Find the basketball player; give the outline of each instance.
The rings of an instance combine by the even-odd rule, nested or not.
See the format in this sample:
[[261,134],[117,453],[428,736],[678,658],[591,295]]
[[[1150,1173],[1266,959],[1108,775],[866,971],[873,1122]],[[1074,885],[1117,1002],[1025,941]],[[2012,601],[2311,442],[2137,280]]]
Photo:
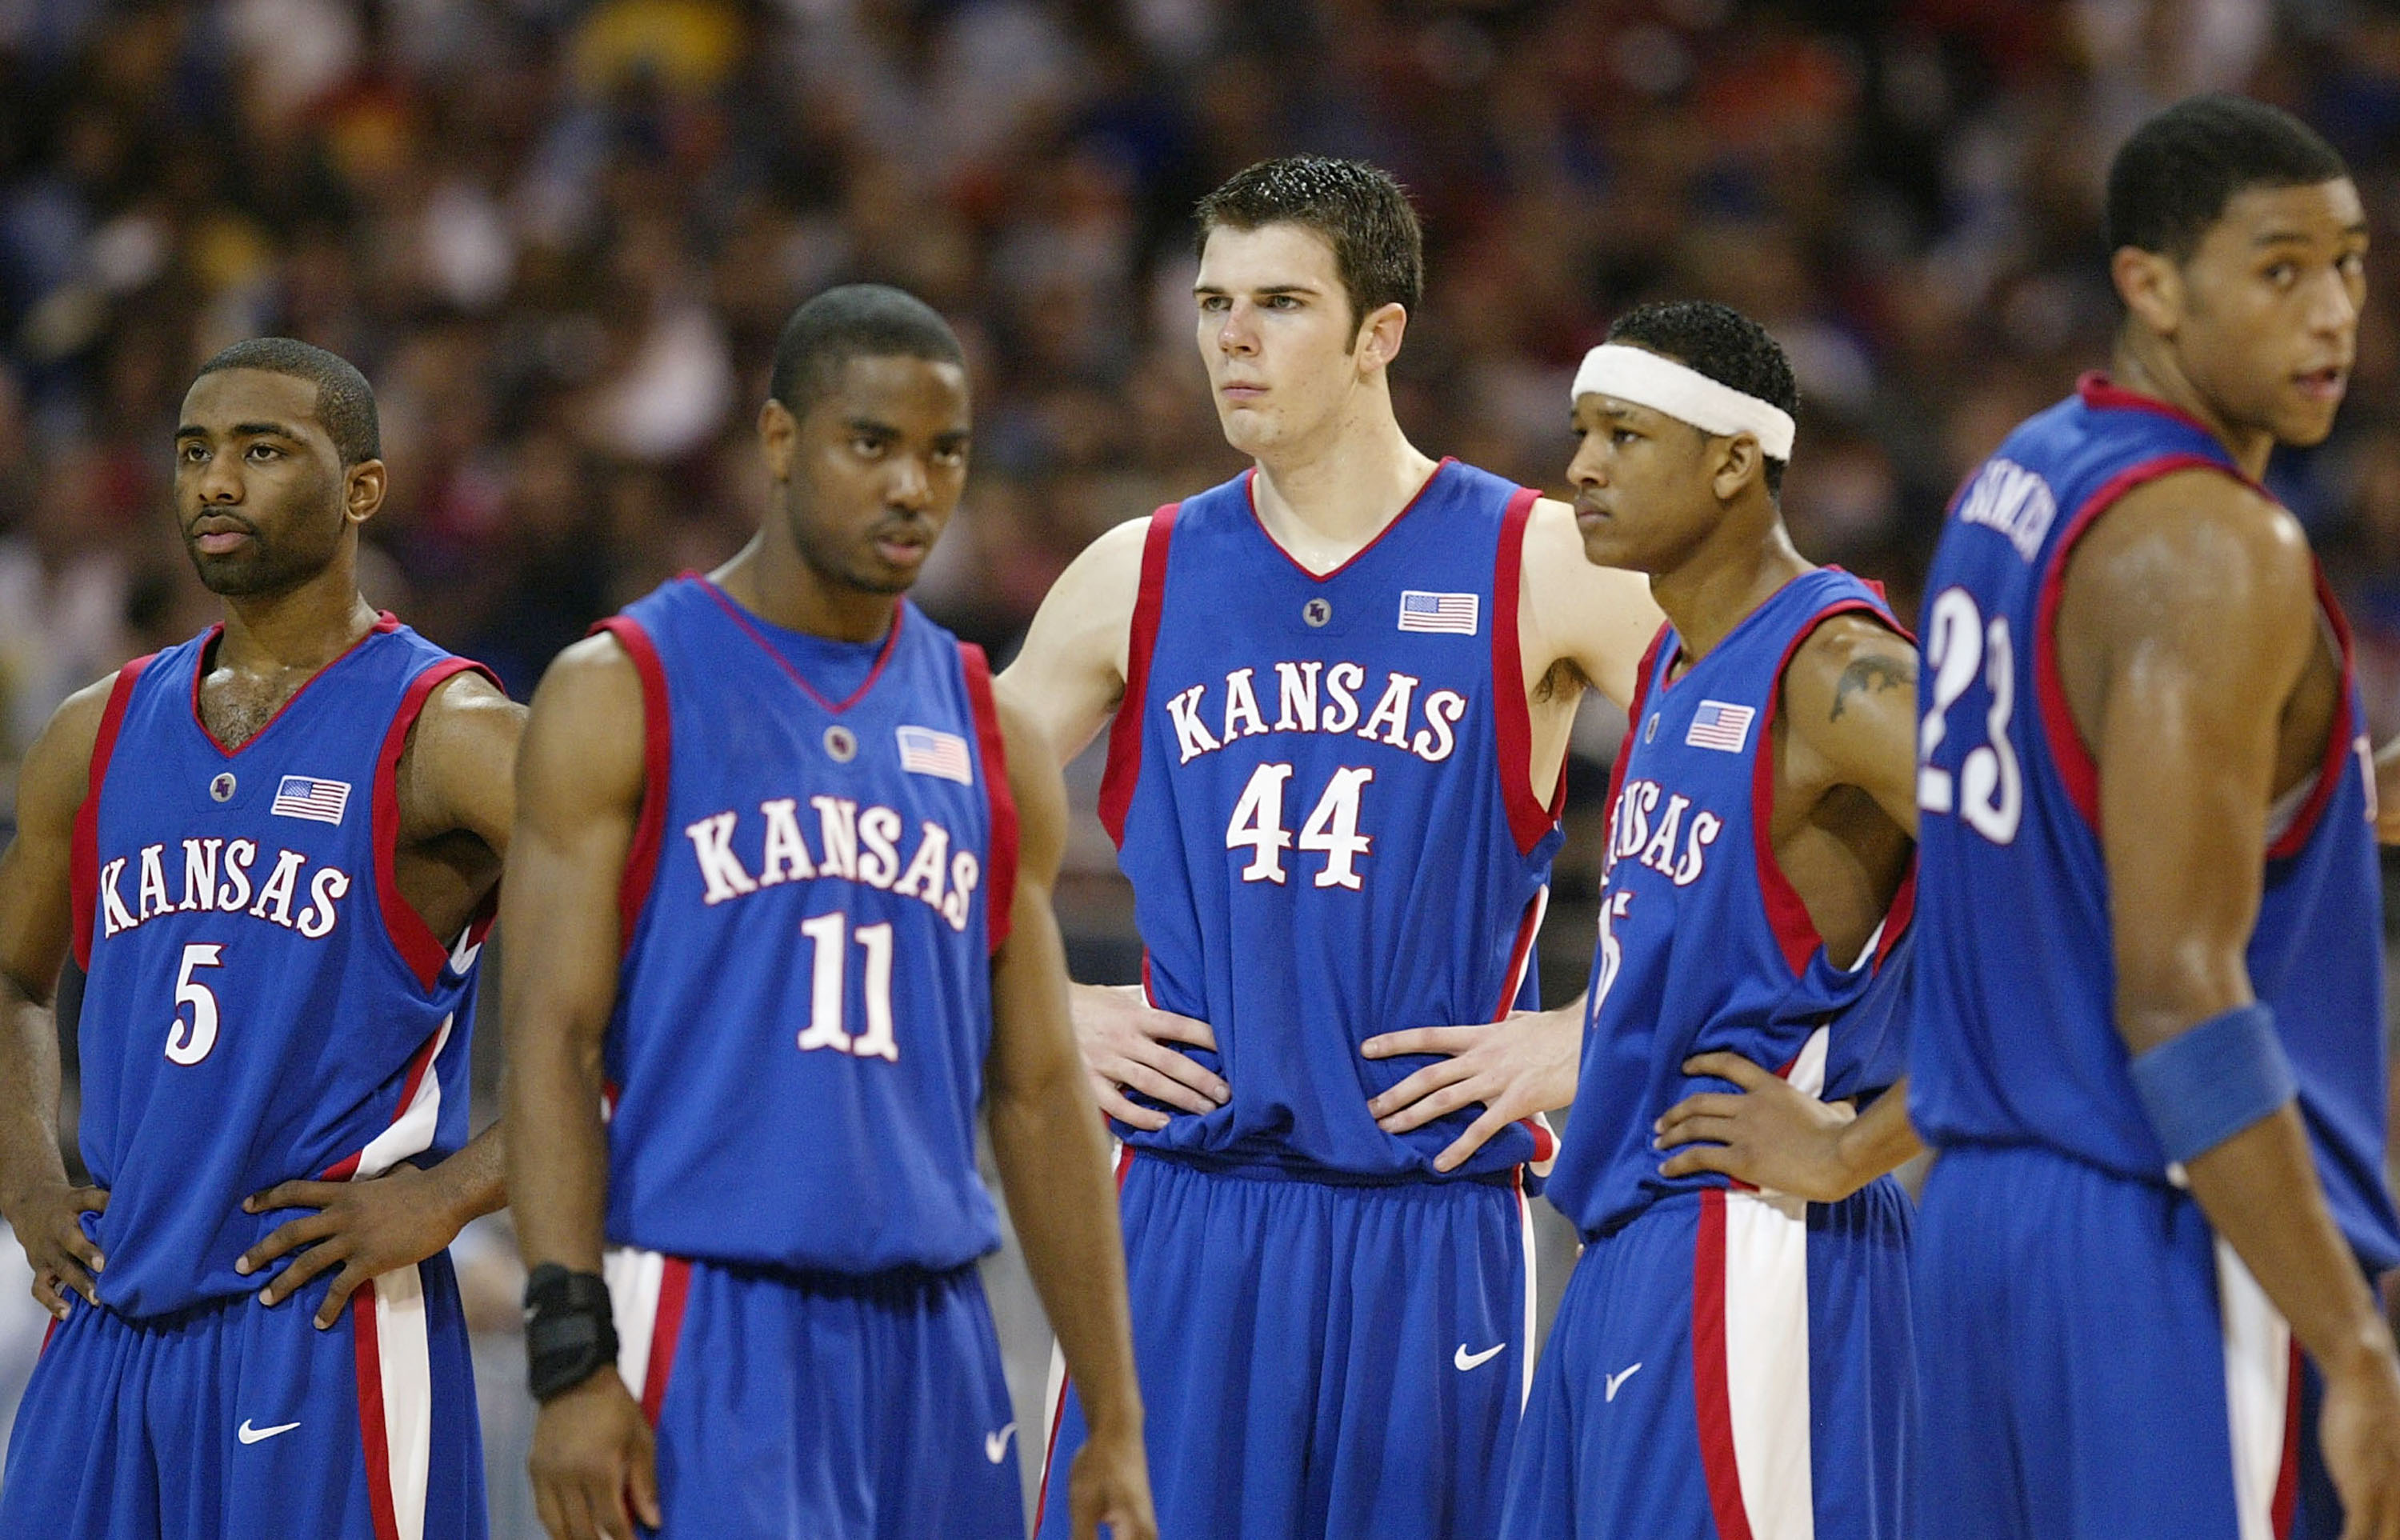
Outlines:
[[[1657,1117],[1721,1056],[1774,1065],[1808,1096],[1871,1097],[1896,1078],[1898,1041],[1876,997],[1877,966],[1905,923],[1913,817],[1914,652],[1875,590],[1843,571],[1810,566],[1792,549],[1775,498],[1792,448],[1797,395],[1788,361],[1761,327],[1722,306],[1647,306],[1620,319],[1579,370],[1575,388],[1576,515],[1590,561],[1645,573],[1668,620],[1644,661],[1616,773],[1600,943],[1585,1015],[1523,1015],[1505,1029],[1581,1044],[1582,1068],[1539,1099],[1575,1097],[1550,1195],[1587,1241],[1543,1356],[1514,1460],[1502,1533],[1514,1537],[1791,1535],[1896,1533],[1908,1394],[1905,1197],[1886,1179],[1833,1206],[1733,1187],[1715,1175],[1662,1176],[1652,1140]],[[1437,1065],[1394,1093],[1403,1110],[1473,1074]]]
[[998,1217],[975,1172],[975,1110],[988,1091],[993,1148],[1030,1267],[1101,1428],[1073,1473],[1074,1534],[1152,1537],[1114,1210],[1069,1022],[1062,949],[1048,903],[1064,834],[1064,788],[1031,724],[992,700],[985,661],[903,598],[959,500],[971,427],[960,344],[932,309],[894,289],[853,285],[801,306],[781,337],[758,430],[777,499],[757,538],[715,574],[671,581],[561,655],[539,690],[526,742],[507,981],[513,1142],[538,1422],[532,1469],[542,1520],[558,1540],[648,1532],[711,1540],[1016,1540],[1023,1522],[1007,1390],[974,1261],[998,1245]]
[[[1478,1116],[1466,1110],[1399,1137],[1377,1127],[1366,1103],[1425,1063],[1424,1055],[1377,1058],[1361,1045],[1391,1029],[1488,1022],[1538,998],[1530,962],[1554,849],[1566,735],[1588,681],[1623,701],[1657,614],[1636,578],[1588,565],[1567,507],[1411,445],[1395,418],[1386,375],[1420,295],[1422,247],[1414,211],[1388,174],[1357,162],[1303,157],[1253,165],[1201,202],[1196,334],[1227,441],[1257,461],[1251,471],[1096,540],[1048,595],[1002,690],[1033,715],[1061,758],[1076,755],[1114,715],[1100,809],[1134,887],[1147,991],[1082,990],[1078,1024],[1101,1103],[1128,1146],[1121,1193],[1162,1529],[1176,1534],[1417,1540],[1492,1534],[1532,1358],[1531,1266],[1520,1169],[1548,1153],[1547,1127],[1511,1123],[1453,1170],[1439,1158]],[[1084,1386],[1070,1384],[1053,1422],[1053,1470],[1086,1436]],[[1041,1533],[1066,1534],[1066,1494],[1048,1481]]]
[[2175,105],[2138,129],[2111,166],[2107,209],[2114,284],[2126,307],[2109,376],[2087,375],[2073,396],[2024,423],[1970,481],[1952,509],[1930,577],[1921,741],[1921,916],[1910,1055],[1912,1115],[1939,1155],[1925,1190],[1915,1266],[1925,1437],[1912,1533],[1929,1540],[2400,1536],[2400,1365],[2366,1279],[2400,1261],[2386,1186],[2380,907],[2366,746],[2345,626],[2295,520],[2257,484],[2273,448],[2326,437],[2356,349],[2368,222],[2337,153],[2288,115],[2240,99],[2210,96]]
[[[35,1296],[58,1317],[19,1411],[0,1486],[0,1534],[117,1540],[293,1533],[385,1540],[484,1533],[482,1464],[467,1333],[445,1246],[465,1220],[501,1203],[498,1129],[465,1146],[473,965],[510,833],[511,767],[523,715],[479,669],[433,647],[359,596],[358,533],[386,495],[374,397],[349,363],[295,340],[239,343],[207,363],[186,395],[175,438],[174,512],[200,579],[225,601],[225,623],[70,697],[29,753],[19,782],[18,831],[0,873],[0,1202],[34,1269]],[[57,1147],[58,1042],[43,1012],[56,985],[78,1021],[82,1152],[94,1186],[70,1187]]]

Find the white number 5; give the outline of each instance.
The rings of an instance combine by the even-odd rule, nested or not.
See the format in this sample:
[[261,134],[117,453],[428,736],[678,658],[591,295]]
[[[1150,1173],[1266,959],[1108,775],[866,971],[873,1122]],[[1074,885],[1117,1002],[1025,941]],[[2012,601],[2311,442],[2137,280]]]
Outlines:
[[[192,977],[197,968],[222,966],[221,945],[194,943],[185,946],[175,989],[177,1012],[165,1048],[165,1057],[175,1063],[187,1066],[198,1063],[211,1052],[219,1032],[219,1006],[211,989]],[[180,1011],[188,1003],[193,1018],[186,1025]]]

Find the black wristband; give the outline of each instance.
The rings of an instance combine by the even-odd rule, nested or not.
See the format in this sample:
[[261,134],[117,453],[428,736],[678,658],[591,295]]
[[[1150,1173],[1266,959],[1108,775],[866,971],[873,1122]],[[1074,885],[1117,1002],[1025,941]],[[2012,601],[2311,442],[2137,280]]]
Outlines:
[[616,1363],[619,1350],[607,1284],[600,1274],[570,1272],[558,1263],[542,1263],[530,1273],[524,1295],[529,1388],[536,1400],[545,1402]]

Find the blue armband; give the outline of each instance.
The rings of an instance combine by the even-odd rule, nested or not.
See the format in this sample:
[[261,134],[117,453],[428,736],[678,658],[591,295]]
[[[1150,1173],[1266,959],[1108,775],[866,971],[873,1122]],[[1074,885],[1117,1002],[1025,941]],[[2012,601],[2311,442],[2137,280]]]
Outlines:
[[2275,1029],[2273,1014],[2268,1006],[2255,1002],[2206,1018],[2174,1039],[2131,1059],[2131,1078],[2152,1126],[2171,1163],[2188,1162],[2284,1107],[2297,1094],[2297,1083]]

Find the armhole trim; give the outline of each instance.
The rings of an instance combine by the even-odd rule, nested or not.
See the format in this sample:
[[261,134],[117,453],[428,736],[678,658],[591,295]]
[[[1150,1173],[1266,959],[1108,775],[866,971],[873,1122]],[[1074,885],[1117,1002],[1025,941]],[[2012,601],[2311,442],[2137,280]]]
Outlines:
[[635,828],[620,885],[620,954],[631,949],[635,930],[653,887],[661,848],[672,768],[672,723],[667,678],[654,643],[640,622],[627,615],[617,615],[597,621],[592,631],[614,635],[634,664],[642,687],[644,729],[644,785]]
[[101,799],[114,751],[135,683],[156,655],[150,653],[127,663],[117,672],[98,729],[89,768],[87,788],[74,824],[70,865],[71,901],[74,905],[73,954],[77,966],[89,974],[96,917],[99,865],[97,841]]
[[1162,617],[1164,590],[1172,530],[1180,503],[1157,508],[1146,532],[1137,599],[1129,624],[1125,687],[1112,721],[1098,802],[1099,818],[1115,845],[1123,849],[1125,821],[1141,770],[1147,683]]
[[1509,826],[1520,854],[1529,854],[1557,825],[1565,797],[1566,768],[1562,759],[1557,784],[1547,807],[1535,796],[1531,785],[1531,727],[1518,625],[1525,530],[1539,492],[1520,487],[1511,495],[1503,514],[1493,579],[1493,600],[1491,634],[1493,712],[1501,787]]
[[434,690],[462,673],[474,672],[498,685],[489,670],[467,659],[452,657],[431,662],[410,680],[377,755],[372,812],[376,898],[388,937],[422,988],[432,989],[449,960],[450,949],[400,893],[396,874],[401,819],[397,795],[397,772],[410,732]]
[[989,811],[985,885],[989,952],[996,953],[1010,935],[1018,858],[1018,815],[1008,776],[1003,736],[998,717],[987,656],[978,645],[961,641],[958,652],[977,735],[981,770]]

